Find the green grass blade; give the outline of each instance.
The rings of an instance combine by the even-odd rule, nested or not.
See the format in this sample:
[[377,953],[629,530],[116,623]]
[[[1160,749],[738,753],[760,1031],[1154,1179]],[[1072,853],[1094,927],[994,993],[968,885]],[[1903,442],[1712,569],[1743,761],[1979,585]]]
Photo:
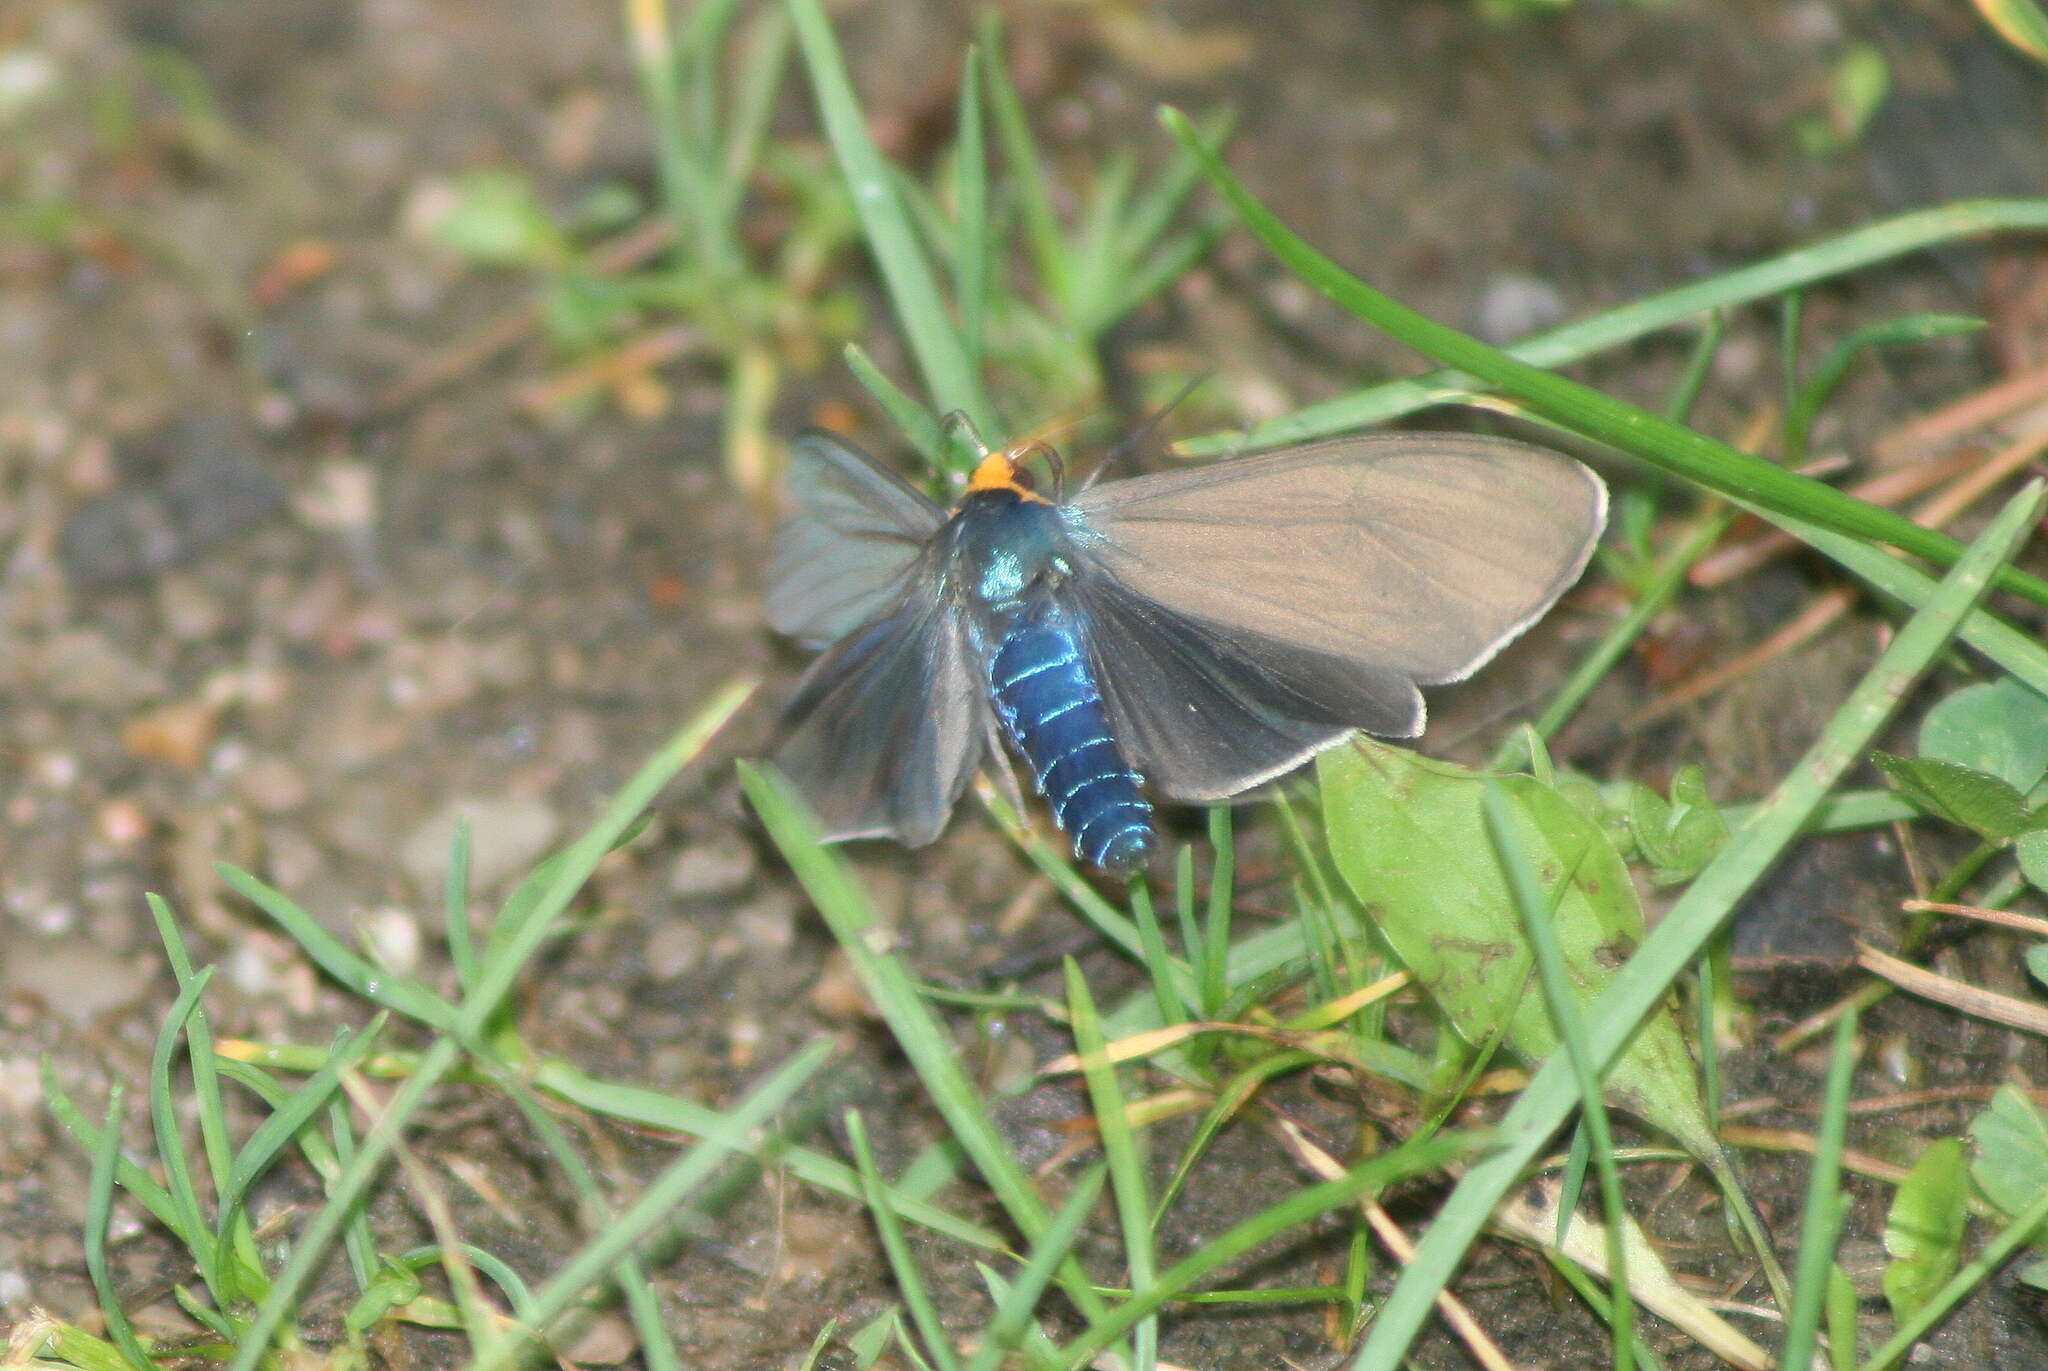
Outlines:
[[1203,1017],[1214,1018],[1228,994],[1228,970],[1235,881],[1235,855],[1232,807],[1217,804],[1208,811],[1208,836],[1213,855],[1200,972],[1200,1001]]
[[474,1041],[504,1000],[520,970],[597,865],[676,773],[695,759],[752,694],[754,683],[743,678],[724,687],[635,774],[588,831],[551,863],[556,872],[534,910],[513,933],[491,945],[480,966],[477,986],[463,1000],[457,1020],[429,1047],[364,1140],[360,1149],[330,1188],[328,1200],[297,1239],[292,1254],[259,1307],[228,1371],[255,1371],[285,1317],[382,1166],[399,1134],[459,1058],[461,1042]]
[[194,1235],[188,1247],[209,1289],[224,1298],[232,1293],[232,1283],[225,1281],[216,1261],[216,1248],[201,1208],[179,1125],[171,1075],[180,1039],[211,977],[212,969],[207,967],[188,980],[159,1028],[153,1049],[149,1079],[150,1116],[168,1194],[179,1215],[177,1230]]
[[[1917,615],[1907,623],[1832,718],[1814,745],[1665,915],[1586,1017],[1590,1050],[1602,1064],[1612,1059],[1745,894],[1794,839],[1844,772],[1858,761],[1916,681],[1938,657],[2040,513],[2044,492],[2037,481],[2005,507]],[[1567,1062],[1555,1056],[1539,1070],[1498,1126],[1499,1148],[1469,1169],[1418,1246],[1353,1364],[1357,1371],[1393,1371],[1488,1216],[1568,1116],[1578,1097]]]
[[326,1107],[340,1087],[340,1077],[370,1050],[384,1026],[385,1016],[380,1014],[362,1033],[338,1033],[326,1064],[295,1089],[252,1133],[237,1154],[227,1183],[222,1192],[220,1222],[224,1225],[236,1218],[251,1187],[269,1170],[280,1151]]
[[1615,1371],[1633,1371],[1635,1319],[1626,1272],[1625,1232],[1628,1216],[1597,1064],[1592,1054],[1557,937],[1551,925],[1556,901],[1542,888],[1507,810],[1509,801],[1498,780],[1488,782],[1481,802],[1487,830],[1525,925],[1552,1021],[1576,1080],[1582,1129],[1599,1181],[1606,1216],[1608,1272],[1612,1292],[1610,1321]]
[[[1168,127],[1202,160],[1210,180],[1255,235],[1294,272],[1341,307],[1431,357],[1469,373],[1538,414],[1666,472],[1759,507],[1870,540],[1884,542],[1947,566],[1963,552],[1956,540],[1924,528],[1901,515],[1849,496],[1827,485],[1739,451],[1719,441],[1522,362],[1396,302],[1323,256],[1267,210],[1199,139],[1185,117],[1169,109],[1163,117]],[[2001,568],[1998,585],[2048,607],[2048,583],[2010,568]]]
[[1831,1268],[1848,1197],[1841,1189],[1841,1167],[1853,1075],[1858,1052],[1857,1038],[1858,1016],[1852,1009],[1837,1022],[1809,1185],[1804,1205],[1792,1308],[1787,1312],[1786,1333],[1778,1364],[1785,1367],[1806,1367],[1812,1363]]
[[894,187],[888,167],[873,142],[828,19],[819,0],[785,0],[797,30],[822,123],[848,186],[866,237],[937,410],[962,410],[985,436],[1000,432],[978,376],[942,303],[932,271]]
[[[1096,1165],[1083,1174],[1039,1241],[1035,1243],[1024,1267],[1014,1280],[1006,1284],[988,1266],[979,1267],[997,1299],[997,1308],[983,1335],[982,1344],[967,1365],[967,1371],[995,1371],[1005,1352],[1019,1343],[1027,1332],[1037,1332],[1030,1319],[1056,1271],[1065,1262],[1099,1196],[1106,1177],[1106,1168]],[[1044,1343],[1042,1332],[1035,1341]]]
[[[1139,194],[1124,219],[1118,250],[1127,261],[1138,261],[1165,237],[1173,220],[1202,181],[1201,163],[1181,150],[1151,188]],[[1227,110],[1203,119],[1197,129],[1206,147],[1220,151],[1235,127],[1235,115]]]
[[[1896,601],[1916,609],[1928,603],[1939,585],[1931,576],[1871,546],[1818,527],[1786,519],[1782,526],[1860,579]],[[2048,694],[2048,649],[2035,637],[2013,627],[1982,606],[1974,608],[1963,622],[1957,637],[2037,692]],[[1872,804],[1883,810],[1890,791],[1870,798]]]
[[990,283],[990,236],[987,150],[985,141],[980,57],[971,46],[964,59],[957,113],[954,154],[953,207],[955,231],[954,289],[961,345],[970,366],[979,374],[984,362],[985,317]]
[[477,956],[473,941],[468,912],[471,868],[471,840],[468,816],[460,816],[455,826],[444,889],[444,932],[458,983],[465,991],[474,984]]
[[[1536,367],[1561,367],[1717,310],[1727,310],[1904,257],[1944,244],[2004,233],[2037,233],[2048,228],[2048,199],[1970,200],[1906,213],[1588,318],[1526,339],[1505,349],[1509,355]],[[1394,420],[1439,402],[1446,393],[1463,393],[1475,384],[1474,377],[1449,370],[1381,384],[1297,411],[1244,432],[1216,433],[1177,444],[1189,455],[1214,456],[1305,441]]]
[[980,45],[990,108],[1008,172],[1007,185],[1016,199],[1026,244],[1037,276],[1052,301],[1071,299],[1073,281],[1067,246],[1049,194],[1052,183],[1039,156],[1024,103],[1006,69],[999,16],[991,9],[982,18]]
[[888,1191],[876,1166],[863,1121],[857,1110],[848,1110],[843,1118],[861,1182],[863,1197],[873,1218],[883,1250],[901,1295],[924,1344],[942,1371],[958,1371],[959,1365],[950,1337],[911,1254],[902,1223],[889,1200]]
[[1144,962],[1163,1021],[1168,1024],[1182,1022],[1198,1013],[1185,965],[1170,954],[1151,896],[1149,883],[1141,878],[1132,882],[1128,891],[1134,921],[1139,933]]
[[[605,1278],[638,1241],[656,1228],[674,1221],[677,1207],[731,1155],[731,1150],[719,1143],[704,1140],[670,1165],[601,1234],[570,1259],[533,1298],[530,1329],[541,1333]],[[831,1042],[820,1039],[808,1044],[755,1088],[728,1115],[734,1127],[747,1135],[765,1127],[771,1118],[816,1076],[833,1054]],[[469,1371],[498,1371],[522,1353],[523,1339],[507,1337],[469,1363]]]
[[[1073,1034],[1112,1187],[1131,1287],[1138,1290],[1151,1284],[1157,1272],[1151,1208],[1146,1181],[1146,1151],[1130,1121],[1115,1064],[1110,1061],[1094,999],[1075,961],[1065,958],[1064,975]],[[1133,1371],[1153,1371],[1157,1361],[1158,1331],[1156,1320],[1148,1317],[1134,1327]]]
[[[214,1042],[203,1005],[196,1005],[186,1025],[188,1054],[201,1133],[216,1194],[229,1172],[231,1153],[227,1122],[215,1067]],[[194,965],[169,905],[157,894],[147,893],[145,899],[181,991],[195,977]]]
[[[704,162],[705,140],[693,135],[682,86],[684,69],[668,20],[668,0],[625,0],[625,18],[629,46],[655,136],[656,167],[664,205],[671,221],[678,252],[693,248],[699,267],[715,279],[732,279],[743,268],[735,245],[704,212],[716,202],[716,190]],[[706,5],[700,13],[723,10],[729,14],[732,4]]]
[[375,966],[326,930],[314,917],[281,892],[254,875],[223,862],[216,867],[224,882],[279,925],[322,970],[357,996],[435,1029],[448,1029],[457,1019],[457,1008],[410,977],[398,976]]
[[[117,1159],[116,1181],[135,1198],[184,1245],[190,1248],[193,1244],[181,1225],[181,1215],[166,1189],[155,1181],[141,1167],[119,1155],[116,1137]],[[46,1053],[40,1062],[43,1093],[51,1114],[81,1145],[89,1156],[96,1156],[106,1141],[103,1129],[89,1121],[65,1092],[57,1079],[52,1061]]]
[[[534,1085],[576,1106],[619,1121],[723,1143],[734,1150],[745,1150],[752,1141],[733,1129],[728,1115],[671,1095],[642,1088],[594,1080],[566,1062],[542,1061],[534,1068]],[[891,1202],[901,1216],[947,1238],[988,1251],[1002,1251],[1006,1245],[1000,1233],[960,1218],[899,1189],[891,1193]],[[778,1165],[803,1183],[859,1201],[862,1193],[853,1168],[810,1149],[786,1145],[777,1154]]]
[[1235,1076],[1219,1091],[1189,1140],[1154,1209],[1152,1220],[1155,1228],[1161,1223],[1210,1143],[1226,1123],[1270,1081],[1284,1074],[1322,1064],[1326,1059],[1320,1055],[1298,1050],[1282,1050],[1260,1057]]
[[[1050,1223],[1049,1211],[1022,1162],[1009,1147],[956,1058],[951,1041],[916,991],[916,982],[898,958],[875,949],[880,922],[843,862],[822,844],[817,823],[794,790],[779,775],[743,762],[740,766],[741,785],[776,844],[828,926],[953,1135],[1027,1241],[1036,1242]],[[1076,1263],[1068,1263],[1059,1275],[1062,1288],[1088,1318],[1102,1313],[1102,1303]]]
[[[509,1097],[576,1192],[588,1227],[608,1226],[615,1218],[608,1198],[580,1154],[532,1092],[517,1080],[503,1081]],[[639,1259],[629,1253],[611,1273],[627,1306],[649,1371],[680,1371],[680,1361],[658,1299]]]
[[142,1347],[126,1315],[113,1284],[107,1253],[114,1189],[119,1166],[123,1087],[116,1083],[110,1090],[107,1113],[93,1154],[88,1188],[84,1242],[86,1265],[106,1323],[109,1338],[135,1371],[155,1371],[155,1364]]
[[948,469],[948,451],[941,425],[931,411],[906,393],[886,376],[858,344],[848,343],[843,351],[844,360],[856,378],[884,410],[898,429],[927,460],[936,473]]
[[1211,1273],[1235,1261],[1269,1241],[1367,1193],[1411,1176],[1434,1171],[1481,1145],[1477,1135],[1442,1134],[1423,1143],[1408,1143],[1350,1169],[1344,1176],[1307,1187],[1205,1243],[1191,1255],[1164,1271],[1153,1285],[1138,1291],[1065,1347],[1062,1353],[1068,1367],[1083,1366],[1140,1322]]
[[730,102],[731,114],[718,169],[719,198],[714,211],[725,235],[731,236],[768,139],[794,36],[787,15],[777,10],[763,10],[748,36],[748,47],[742,56]]

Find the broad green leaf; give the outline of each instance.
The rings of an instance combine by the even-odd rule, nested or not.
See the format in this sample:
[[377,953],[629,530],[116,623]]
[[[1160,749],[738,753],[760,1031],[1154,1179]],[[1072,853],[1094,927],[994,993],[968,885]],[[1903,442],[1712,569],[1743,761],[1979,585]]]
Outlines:
[[[2017,836],[2014,845],[2021,871],[2025,878],[2038,889],[2048,890],[2048,832],[2039,827]],[[2038,823],[2039,815],[2038,808],[2035,817]]]
[[[1533,953],[1481,815],[1484,775],[1366,739],[1321,755],[1318,770],[1332,859],[1375,926],[1463,1038],[1476,1045],[1496,1036],[1525,1062],[1546,1059],[1559,1042],[1533,973]],[[1602,829],[1552,788],[1524,775],[1498,778],[1512,805],[1516,840],[1554,900],[1555,931],[1571,984],[1583,1008],[1591,1005],[1644,935],[1643,914],[1628,869]],[[1718,1170],[1722,1160],[1698,1092],[1696,1070],[1675,1016],[1667,1009],[1652,1015],[1606,1077],[1610,1098],[1661,1129]]]
[[1967,1220],[1968,1174],[1965,1142],[1958,1137],[1930,1143],[1896,1191],[1883,1233],[1885,1246],[1892,1259],[1882,1273],[1882,1288],[1896,1320],[1907,1320],[1934,1296],[1958,1268]]
[[1910,759],[1876,750],[1871,758],[1903,797],[1927,813],[1967,828],[1989,841],[2000,842],[2014,837],[2030,826],[2029,814],[2023,797],[2012,784],[1992,773],[1930,757]]
[[1930,709],[1918,732],[1919,755],[1964,766],[2000,777],[2023,794],[2032,791],[2048,773],[2048,699],[2012,677],[2002,677],[1995,682],[1970,685],[1948,695]]
[[1970,1172],[1981,1192],[1993,1206],[2009,1217],[2021,1213],[2048,1188],[2048,1124],[2025,1093],[2009,1083],[1998,1088],[1988,1106],[1971,1124],[1969,1134],[1977,1155]]
[[1643,859],[1653,868],[1652,880],[1659,885],[1680,883],[1694,877],[1724,846],[1729,836],[1728,824],[1706,793],[1703,771],[1697,765],[1686,765],[1674,775],[1668,802],[1644,785],[1630,788],[1629,827]]
[[2004,40],[2036,62],[2048,64],[2048,14],[2033,0],[1974,0],[1976,7],[1984,18]]
[[[2025,955],[2025,963],[2030,974],[2044,986],[2048,986],[2048,944],[2039,944],[2028,949]],[[2043,835],[2028,835],[2022,841],[2023,848],[2027,839]]]
[[526,178],[515,173],[483,169],[464,179],[455,203],[432,225],[431,233],[438,242],[471,259],[495,266],[529,266],[557,264],[567,254],[566,242]]

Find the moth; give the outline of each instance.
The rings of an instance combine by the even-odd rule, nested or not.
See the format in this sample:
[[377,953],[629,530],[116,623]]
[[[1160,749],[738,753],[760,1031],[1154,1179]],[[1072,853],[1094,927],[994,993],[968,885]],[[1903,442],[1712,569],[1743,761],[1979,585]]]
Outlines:
[[934,840],[977,769],[1007,746],[1020,756],[1079,860],[1119,876],[1137,872],[1159,844],[1153,805],[1223,802],[1282,775],[1357,730],[1400,739],[1421,733],[1426,709],[1419,688],[1464,680],[1545,613],[1582,572],[1604,526],[1605,486],[1582,464],[1536,446],[1490,437],[1411,432],[1352,437],[1044,495],[1024,465],[1042,443],[986,452],[951,511],[845,440],[816,431],[794,441],[790,481],[795,510],[778,532],[765,604],[776,630],[825,649],[798,684],[775,760],[816,806],[831,840],[884,836],[914,847]]

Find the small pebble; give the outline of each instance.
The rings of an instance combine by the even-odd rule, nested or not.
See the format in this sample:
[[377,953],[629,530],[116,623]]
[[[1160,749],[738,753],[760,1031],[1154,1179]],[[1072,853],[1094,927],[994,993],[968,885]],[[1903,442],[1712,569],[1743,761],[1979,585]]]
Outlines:
[[128,657],[104,633],[92,628],[77,628],[54,634],[42,644],[30,676],[40,682],[43,692],[58,701],[120,711],[165,694],[168,686],[160,673]]
[[275,815],[296,810],[306,802],[310,787],[303,772],[285,758],[270,753],[251,757],[241,769],[236,779],[237,790],[260,814]]
[[364,913],[357,919],[357,927],[372,958],[381,967],[397,975],[408,976],[417,970],[420,958],[421,936],[418,924],[411,914],[400,908],[388,906]]
[[606,1366],[621,1364],[632,1357],[638,1347],[638,1340],[630,1324],[622,1316],[607,1312],[594,1315],[569,1345],[560,1349],[562,1359],[568,1364]]
[[122,730],[123,745],[130,755],[142,760],[164,762],[186,770],[196,770],[203,765],[214,736],[218,718],[217,709],[202,697],[173,702],[129,720]]
[[150,835],[150,818],[134,800],[124,798],[107,800],[93,820],[102,837],[115,846],[130,846]]
[[679,978],[697,967],[704,958],[707,940],[702,930],[690,920],[672,917],[662,920],[649,935],[645,943],[644,958],[649,976],[660,981],[670,981]]
[[718,845],[705,844],[684,849],[677,857],[670,873],[669,888],[672,893],[683,898],[710,896],[728,893],[745,885],[756,870],[755,852],[750,845],[729,839]]
[[40,1071],[34,1056],[23,1055],[14,1057],[0,1058],[0,1114],[9,1114],[24,1119],[39,1116],[43,1105],[43,1095]]
[[560,823],[553,809],[539,797],[501,797],[455,800],[418,827],[403,843],[399,861],[420,889],[438,889],[443,885],[457,823],[467,816],[470,832],[471,887],[480,890],[490,888],[506,877],[525,870],[547,851],[559,832]]
[[86,939],[67,937],[44,939],[12,938],[5,964],[0,967],[0,989],[39,998],[51,1012],[75,1024],[86,1024],[106,1011],[131,1005],[145,993],[152,979],[151,971],[143,963],[108,956],[105,949]]
[[176,639],[187,643],[208,642],[220,636],[227,622],[227,610],[219,599],[199,580],[189,574],[169,573],[159,578],[154,587],[157,612],[166,630]]
[[1567,313],[1563,295],[1554,284],[1534,276],[1517,273],[1505,273],[1495,277],[1485,288],[1477,309],[1477,333],[1489,343],[1503,345],[1529,336],[1562,321]]

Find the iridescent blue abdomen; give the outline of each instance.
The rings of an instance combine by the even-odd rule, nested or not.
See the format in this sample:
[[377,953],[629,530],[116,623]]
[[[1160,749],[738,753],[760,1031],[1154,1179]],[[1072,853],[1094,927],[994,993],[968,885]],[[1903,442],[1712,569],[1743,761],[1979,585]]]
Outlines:
[[997,716],[1028,764],[1060,827],[1071,836],[1076,856],[1089,864],[1125,874],[1142,866],[1153,845],[1152,809],[1141,793],[1141,780],[1119,748],[1091,663],[1086,623],[1070,612],[1060,587],[1070,573],[1059,511],[1052,505],[1011,489],[972,492],[948,528],[950,563],[956,589],[968,609]]
[[1077,627],[1058,605],[1048,600],[1033,606],[1019,604],[994,616],[1000,635],[989,662],[991,694],[1004,727],[1027,760],[1059,826],[1071,836],[1077,858],[1111,871],[1129,872],[1144,864],[1153,840],[1152,811],[1139,790],[1140,776],[1129,768],[1118,748]]

